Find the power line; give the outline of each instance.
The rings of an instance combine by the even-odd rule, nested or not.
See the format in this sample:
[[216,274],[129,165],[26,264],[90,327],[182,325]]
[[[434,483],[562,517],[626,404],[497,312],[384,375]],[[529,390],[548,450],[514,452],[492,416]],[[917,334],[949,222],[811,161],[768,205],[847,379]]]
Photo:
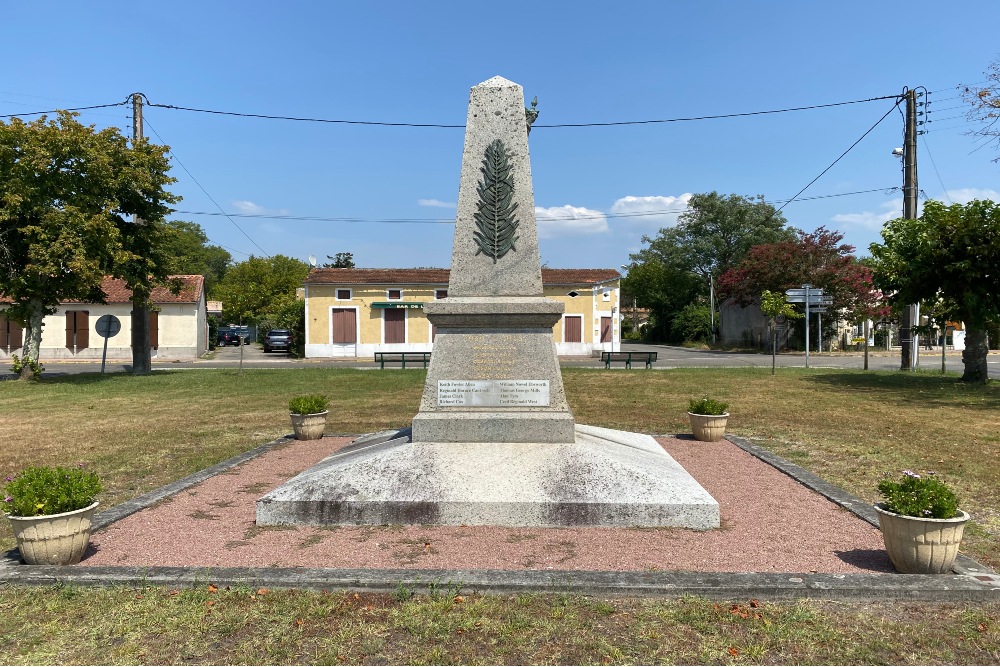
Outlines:
[[937,167],[928,145],[925,136],[923,139],[924,147],[931,161],[932,165],[945,196],[948,199],[949,203],[953,203],[948,194],[947,188],[944,185]]
[[827,172],[853,149],[859,143],[891,114],[893,110],[898,109],[901,100],[897,95],[895,106],[891,108],[857,140],[835,160],[818,175],[790,199],[775,211],[773,215],[777,214],[786,206],[793,201]]
[[80,111],[121,106],[128,104],[128,99],[127,101],[116,103],[71,108],[48,110],[49,111],[26,112],[11,114],[0,114],[0,118],[7,118],[23,116],[44,115],[59,113],[61,111]]
[[[454,224],[454,218],[439,219],[427,218],[391,218],[381,219],[354,217],[301,216],[275,214],[262,214],[186,211],[177,210],[172,213],[180,215],[221,216],[256,219],[267,219],[306,222],[325,222],[379,224]],[[663,209],[630,213],[605,213],[583,214],[563,218],[553,217],[548,219],[555,220],[596,219],[605,218],[630,218],[669,215],[686,211],[687,207],[671,209]],[[796,200],[800,202],[879,192],[887,193],[901,189],[897,186],[840,193],[804,197]],[[774,204],[792,200],[772,200],[765,203]]]
[[[224,212],[222,208],[193,175],[183,164],[172,150],[167,149],[171,156],[208,198],[230,221],[247,239],[263,253],[265,257],[271,256],[239,226],[229,215]],[[162,145],[166,146],[166,142],[160,136],[147,120],[149,119],[143,119],[145,124],[156,136]]]

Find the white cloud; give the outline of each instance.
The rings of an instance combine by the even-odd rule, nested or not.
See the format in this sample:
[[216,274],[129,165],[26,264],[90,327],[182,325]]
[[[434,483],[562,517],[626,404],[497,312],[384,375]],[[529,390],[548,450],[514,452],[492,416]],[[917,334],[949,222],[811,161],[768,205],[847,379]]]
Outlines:
[[281,215],[289,215],[288,209],[269,209],[259,205],[251,201],[243,200],[237,200],[232,202],[233,207],[236,208],[239,213],[251,216],[256,215],[260,216]]
[[418,205],[424,207],[429,207],[442,208],[455,209],[458,205],[453,202],[446,202],[435,199],[419,199],[417,202]]
[[691,192],[676,196],[626,196],[615,201],[610,210],[611,215],[620,217],[630,223],[635,223],[655,228],[671,227],[676,225],[679,215],[685,211],[692,196]]
[[536,206],[535,211],[539,238],[549,238],[560,236],[605,233],[609,231],[606,215],[602,212],[581,207],[568,205],[545,208]]
[[881,210],[876,212],[868,211],[833,215],[831,220],[836,223],[866,230],[881,230],[885,222],[902,216],[903,198],[896,198],[879,205]]
[[964,188],[965,189],[949,190],[947,192],[948,198],[955,203],[966,204],[974,200],[990,200],[996,202],[1000,202],[1000,192],[990,189]]

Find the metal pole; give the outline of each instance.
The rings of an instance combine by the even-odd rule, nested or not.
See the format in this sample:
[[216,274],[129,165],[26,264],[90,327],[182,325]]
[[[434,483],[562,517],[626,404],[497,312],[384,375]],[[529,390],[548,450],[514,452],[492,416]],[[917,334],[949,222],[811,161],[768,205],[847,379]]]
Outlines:
[[710,272],[710,302],[711,334],[712,345],[716,344],[715,323],[715,313],[714,284],[714,279],[712,274]]
[[817,351],[822,354],[822,334],[821,317],[821,313],[817,311]]
[[801,285],[805,291],[805,367],[809,369],[810,339],[809,341],[810,317],[810,311],[809,307],[810,303],[810,284]]

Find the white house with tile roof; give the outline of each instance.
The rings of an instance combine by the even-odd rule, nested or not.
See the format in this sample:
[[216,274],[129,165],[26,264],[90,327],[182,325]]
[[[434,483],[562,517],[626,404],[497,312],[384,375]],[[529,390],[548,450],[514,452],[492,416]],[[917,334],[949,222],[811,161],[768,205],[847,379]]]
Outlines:
[[[117,317],[121,324],[120,332],[108,339],[107,355],[109,359],[131,359],[131,292],[120,279],[106,277],[101,285],[107,304],[94,304],[71,301],[61,303],[55,313],[44,318],[40,354],[40,361],[78,359],[101,359],[105,340],[95,331],[97,320],[105,313]],[[170,276],[171,285],[176,284],[179,290],[175,293],[171,286],[156,287],[150,296],[155,308],[150,314],[150,334],[153,359],[197,358],[208,350],[208,331],[204,277],[199,275]],[[20,326],[4,317],[4,299],[0,296],[0,359],[7,359],[13,354],[20,354],[23,343],[23,332]]]

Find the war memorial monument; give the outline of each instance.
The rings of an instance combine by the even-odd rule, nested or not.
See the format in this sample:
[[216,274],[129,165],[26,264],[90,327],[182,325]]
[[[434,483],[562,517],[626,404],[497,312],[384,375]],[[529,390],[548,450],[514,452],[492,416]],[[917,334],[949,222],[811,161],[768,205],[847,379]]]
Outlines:
[[436,338],[420,406],[411,427],[364,436],[258,500],[258,525],[419,524],[523,526],[657,526],[708,529],[720,527],[719,504],[651,436],[576,424],[566,399],[551,330],[563,313],[563,304],[543,297],[523,88],[499,76],[472,87],[468,110],[448,296],[427,305],[424,312],[436,328]]

